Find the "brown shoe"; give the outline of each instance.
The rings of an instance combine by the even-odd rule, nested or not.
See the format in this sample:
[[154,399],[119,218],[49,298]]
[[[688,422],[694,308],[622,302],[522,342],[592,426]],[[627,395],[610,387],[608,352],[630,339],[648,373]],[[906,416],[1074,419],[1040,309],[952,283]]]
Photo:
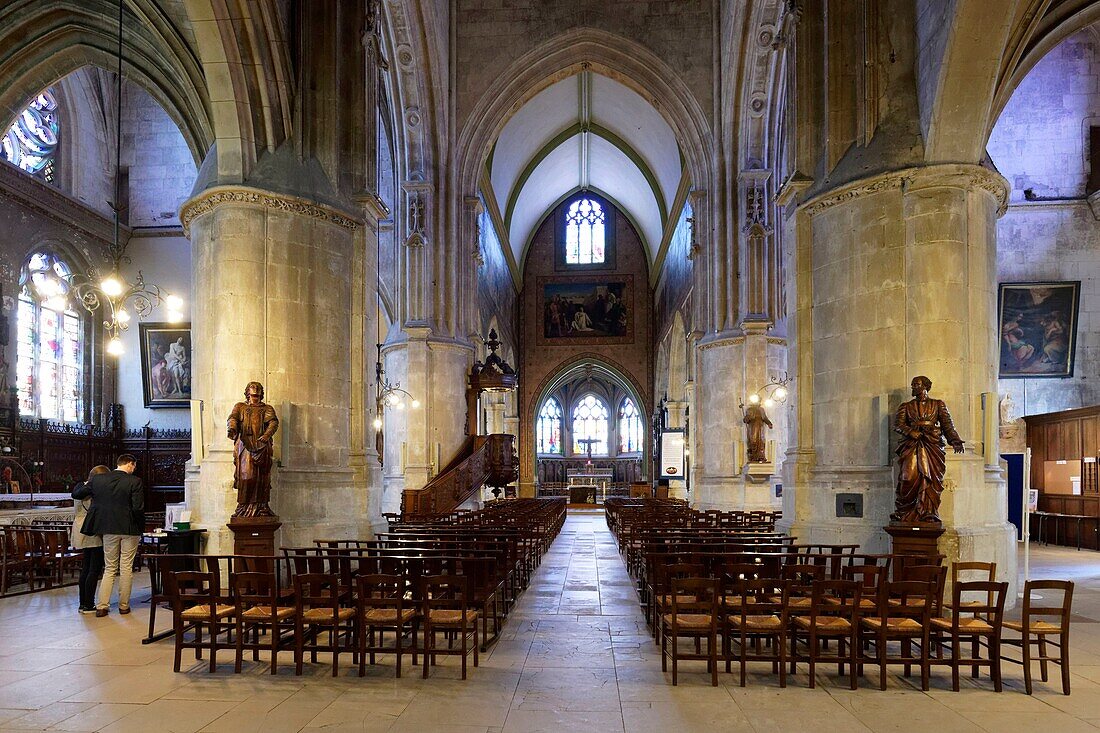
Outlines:
[[119,613],[123,615],[129,614],[131,612],[131,608],[129,606],[125,607],[120,607],[119,609]]
[[97,608],[95,614],[96,618],[106,617],[110,610],[103,608]]

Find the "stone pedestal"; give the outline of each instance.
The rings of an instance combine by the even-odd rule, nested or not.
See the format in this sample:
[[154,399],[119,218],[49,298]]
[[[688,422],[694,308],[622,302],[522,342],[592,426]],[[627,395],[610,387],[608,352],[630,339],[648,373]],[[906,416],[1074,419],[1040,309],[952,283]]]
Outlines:
[[938,546],[939,538],[946,532],[941,524],[908,524],[892,522],[883,528],[891,538],[891,554],[902,556],[895,560],[894,566],[895,578],[898,570],[908,565],[907,557],[935,557],[940,554]]
[[275,552],[275,533],[282,525],[278,517],[272,516],[262,517],[232,517],[227,525],[233,534],[233,554],[238,555],[273,556]]

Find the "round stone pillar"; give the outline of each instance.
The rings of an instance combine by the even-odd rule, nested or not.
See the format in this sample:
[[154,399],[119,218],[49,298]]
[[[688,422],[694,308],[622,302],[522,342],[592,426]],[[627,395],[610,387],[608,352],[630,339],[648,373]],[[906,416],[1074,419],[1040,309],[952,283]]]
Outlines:
[[1000,577],[1016,585],[1014,531],[1008,523],[1005,486],[998,467],[997,433],[986,434],[985,410],[996,410],[996,257],[995,222],[1006,201],[1007,185],[1001,177],[979,166],[950,164],[905,169],[854,182],[815,196],[798,208],[793,226],[795,290],[791,327],[797,420],[804,423],[792,431],[784,500],[785,525],[804,542],[859,542],[867,552],[886,552],[890,543],[883,529],[894,506],[896,435],[891,431],[897,406],[909,399],[909,380],[922,373],[933,381],[931,396],[945,400],[967,449],[958,457],[948,450],[945,486],[940,513],[946,530],[938,547],[950,559],[996,561]]
[[401,384],[420,404],[416,409],[407,404],[402,410],[389,409],[384,412],[384,489],[382,508],[384,512],[400,512],[402,491],[423,487],[456,456],[466,440],[466,384],[474,353],[473,345],[458,340],[433,337],[429,328],[406,326],[400,339],[382,347],[387,379]]
[[235,508],[232,445],[226,436],[226,418],[249,381],[259,381],[265,386],[265,400],[277,410],[281,425],[274,440],[275,458],[271,504],[283,523],[275,542],[285,545],[308,545],[316,537],[363,536],[369,531],[366,488],[354,486],[354,474],[349,465],[353,316],[353,245],[359,222],[337,210],[302,199],[241,186],[219,186],[202,191],[182,206],[181,218],[192,244],[193,282],[192,289],[193,395],[203,402],[202,427],[203,456],[197,472],[191,470],[186,494],[195,524],[208,530],[207,552],[232,552],[232,538],[225,525]]

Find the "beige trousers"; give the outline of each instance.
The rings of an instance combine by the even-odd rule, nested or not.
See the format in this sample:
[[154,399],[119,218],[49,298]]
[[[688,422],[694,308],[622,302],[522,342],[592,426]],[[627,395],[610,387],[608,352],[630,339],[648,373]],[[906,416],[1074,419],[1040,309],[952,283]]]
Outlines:
[[129,608],[132,583],[133,566],[140,536],[107,534],[103,536],[103,544],[105,568],[103,577],[100,583],[97,605],[97,609],[108,609],[113,591],[116,573],[119,573],[119,609]]

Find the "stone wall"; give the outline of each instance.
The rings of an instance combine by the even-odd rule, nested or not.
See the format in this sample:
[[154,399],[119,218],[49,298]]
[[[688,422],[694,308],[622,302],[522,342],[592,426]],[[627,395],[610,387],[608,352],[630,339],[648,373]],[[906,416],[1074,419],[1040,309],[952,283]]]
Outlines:
[[128,83],[123,86],[123,166],[129,167],[129,224],[134,227],[179,225],[178,214],[180,206],[189,196],[197,175],[195,162],[179,129],[166,113],[148,93],[136,85]]
[[1100,39],[1094,29],[1088,29],[1070,36],[1044,57],[1027,75],[1016,90],[998,119],[986,148],[998,170],[1011,182],[1011,201],[1024,201],[1026,188],[1039,197],[1083,198],[1086,193],[1085,188],[1089,170],[1089,126],[1100,124]]
[[455,67],[459,72],[454,92],[457,104],[456,129],[461,129],[471,110],[486,90],[517,57],[563,32],[583,27],[597,29],[625,37],[646,47],[677,71],[696,97],[701,108],[709,112],[712,107],[713,52],[715,46],[713,42],[715,4],[706,0],[614,0],[598,3],[581,0],[458,0],[454,8],[455,27],[453,56]]
[[[148,283],[154,283],[168,293],[181,297],[184,301],[181,326],[189,326],[191,307],[191,245],[181,232],[174,232],[167,235],[137,233],[130,241],[127,252],[132,259],[133,272],[140,270]],[[190,416],[188,408],[167,408],[149,409],[145,407],[141,365],[140,324],[135,318],[122,337],[125,351],[117,360],[117,401],[123,405],[125,425],[132,429],[148,424],[160,429],[186,429],[190,427]],[[162,306],[150,314],[149,322],[165,322],[167,310]],[[188,354],[188,359],[193,359],[193,354]]]
[[[1100,276],[1100,226],[1084,199],[1089,171],[1089,127],[1100,122],[1100,39],[1094,29],[1086,29],[1067,38],[1036,64],[1016,90],[995,125],[988,144],[989,156],[1012,185],[1009,210],[997,224],[997,276],[999,282],[1050,281],[1081,281],[1081,291],[1074,372],[1072,378],[999,379],[998,393],[1009,396],[1007,419],[1015,421],[1024,416],[1100,404],[1100,292],[1097,287]],[[1033,199],[1055,199],[1028,201],[1024,189],[1031,189]]]
[[[548,381],[564,368],[586,355],[599,360],[619,371],[632,382],[643,402],[639,407],[644,415],[652,414],[652,299],[649,282],[647,257],[640,238],[627,219],[608,203],[607,210],[614,217],[616,249],[615,269],[586,271],[582,273],[555,270],[556,223],[563,215],[567,201],[555,209],[542,224],[535,234],[524,265],[523,290],[520,296],[520,324],[522,361],[520,371],[520,420],[524,428],[520,430],[521,483],[530,485],[533,478],[533,431],[526,426],[532,425],[539,395]],[[582,279],[609,280],[631,279],[633,291],[628,309],[632,329],[625,338],[545,338],[544,333],[544,309],[542,288],[550,283],[578,281]]]
[[1011,206],[997,226],[998,281],[1003,282],[1044,281],[1081,281],[1081,292],[1077,331],[1076,354],[1073,377],[1066,379],[1050,378],[998,379],[998,393],[1010,396],[1008,418],[1014,420],[1024,416],[1100,404],[1100,251],[1100,227],[1084,200],[1059,204],[1023,204]]

